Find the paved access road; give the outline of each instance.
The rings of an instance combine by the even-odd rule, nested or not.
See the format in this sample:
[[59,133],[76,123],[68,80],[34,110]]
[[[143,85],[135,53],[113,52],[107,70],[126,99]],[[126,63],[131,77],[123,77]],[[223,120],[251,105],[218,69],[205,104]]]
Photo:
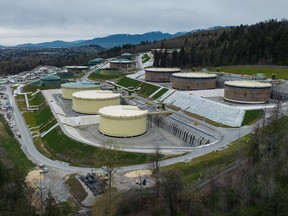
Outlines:
[[[71,166],[63,162],[51,160],[40,153],[36,148],[33,142],[33,140],[25,122],[15,102],[11,89],[7,85],[7,89],[6,91],[9,96],[10,102],[13,108],[14,118],[16,125],[17,125],[22,136],[20,140],[20,143],[24,152],[25,152],[28,158],[35,163],[42,163],[49,167],[57,168],[62,170],[74,172],[91,172],[92,170],[95,172],[102,172],[102,169],[77,167],[75,166]],[[227,133],[229,130],[229,133],[224,135],[224,139],[217,143],[209,146],[200,147],[193,152],[182,156],[162,161],[160,165],[165,166],[179,162],[188,161],[192,159],[209,153],[213,151],[222,146],[224,146],[241,137],[251,132],[253,127],[244,127],[239,129],[224,129]],[[149,166],[146,164],[140,164],[142,165],[124,166],[119,169],[123,171],[128,171],[147,168]]]

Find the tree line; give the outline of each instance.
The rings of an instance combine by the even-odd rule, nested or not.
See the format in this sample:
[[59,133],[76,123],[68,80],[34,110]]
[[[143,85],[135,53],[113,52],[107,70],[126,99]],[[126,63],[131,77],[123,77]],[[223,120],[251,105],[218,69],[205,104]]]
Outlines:
[[[202,181],[205,183],[203,187],[194,186],[183,184],[182,179],[186,177],[180,171],[175,169],[167,170],[160,168],[161,153],[156,149],[154,156],[150,163],[148,169],[152,171],[152,176],[155,183],[153,188],[147,189],[142,191],[142,187],[137,191],[132,190],[122,194],[115,191],[112,194],[110,189],[110,200],[106,199],[94,206],[94,215],[166,215],[174,216],[179,215],[202,215],[208,216],[212,215],[235,216],[263,216],[287,215],[288,207],[288,163],[287,159],[288,155],[288,138],[287,134],[288,124],[288,120],[287,116],[283,116],[280,111],[281,107],[277,106],[271,116],[258,123],[255,127],[254,132],[244,139],[245,145],[240,145],[247,147],[239,149],[238,158],[234,163],[232,169],[221,171],[217,164],[211,166],[207,173],[202,173],[204,177]],[[114,204],[108,208],[103,207],[105,203]]]
[[[118,47],[122,52],[129,52],[133,53],[146,52],[155,49],[161,49],[161,51],[156,51],[156,61],[155,66],[197,67],[201,66],[205,67],[214,66],[255,64],[284,65],[288,65],[288,21],[284,19],[280,21],[274,19],[262,22],[252,25],[242,25],[206,31],[196,32],[165,40],[145,43],[134,45]],[[114,53],[111,49],[109,52],[112,54]]]

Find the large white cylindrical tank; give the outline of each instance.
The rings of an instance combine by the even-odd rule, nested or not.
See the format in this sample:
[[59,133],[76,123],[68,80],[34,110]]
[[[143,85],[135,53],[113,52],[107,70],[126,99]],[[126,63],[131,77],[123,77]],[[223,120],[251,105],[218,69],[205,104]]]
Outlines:
[[98,114],[98,110],[102,108],[103,107],[114,105],[119,105],[120,103],[120,93],[113,93],[112,91],[92,90],[90,91],[84,91],[76,92],[71,95],[73,96],[72,103],[72,107],[73,111],[80,113],[87,114]]
[[70,83],[65,83],[61,85],[62,91],[62,98],[70,100],[72,100],[73,97],[72,96],[73,93],[81,91],[98,90],[102,87],[101,86],[100,82],[72,82]]
[[147,110],[142,110],[135,106],[120,105],[118,106],[112,106],[101,108],[99,111],[99,132],[105,135],[115,137],[131,137],[138,136],[144,134],[147,130],[147,124],[146,120],[148,112]]

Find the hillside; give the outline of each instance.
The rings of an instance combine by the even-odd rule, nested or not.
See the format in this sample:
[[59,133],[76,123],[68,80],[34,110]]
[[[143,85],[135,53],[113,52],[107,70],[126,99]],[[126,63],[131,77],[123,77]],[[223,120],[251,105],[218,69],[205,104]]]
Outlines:
[[211,66],[217,66],[241,64],[261,64],[284,65],[288,65],[288,20],[283,20],[279,21],[275,20],[271,20],[251,25],[242,25],[234,27],[230,27],[207,31],[204,31],[188,34],[173,38],[164,40],[157,42],[144,44],[132,47],[131,49],[125,51],[136,52],[141,52],[153,49],[180,49],[172,54],[166,53],[158,53],[157,58],[161,59],[153,66],[170,66],[191,67],[202,66],[206,67]]
[[106,48],[110,48],[115,46],[119,46],[125,44],[139,44],[142,42],[148,42],[157,41],[174,37],[180,35],[185,34],[185,32],[181,33],[172,34],[159,32],[160,31],[156,31],[154,32],[150,32],[142,34],[133,34],[135,35],[127,34],[118,34],[100,38],[95,38],[91,40],[84,41],[79,44],[84,45],[96,44]]
[[106,48],[110,48],[116,46],[120,46],[124,44],[139,44],[142,42],[146,42],[157,41],[174,37],[182,35],[186,33],[187,32],[179,32],[175,34],[163,33],[159,31],[154,31],[156,32],[149,32],[142,34],[118,34],[110,35],[105,37],[101,37],[88,40],[82,40],[69,42],[58,40],[50,42],[36,43],[34,44],[30,43],[17,45],[16,47],[21,48],[65,48],[82,46],[93,45],[97,45]]

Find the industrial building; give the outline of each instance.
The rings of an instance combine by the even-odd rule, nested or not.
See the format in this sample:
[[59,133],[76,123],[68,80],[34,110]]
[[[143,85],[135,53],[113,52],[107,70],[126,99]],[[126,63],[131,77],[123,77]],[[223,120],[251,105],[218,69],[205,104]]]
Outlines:
[[155,82],[170,82],[170,79],[173,73],[177,73],[181,71],[181,69],[177,68],[149,68],[145,69],[145,79],[146,81]]
[[144,134],[147,130],[147,124],[146,120],[148,112],[147,110],[142,110],[135,106],[121,105],[117,106],[110,106],[99,109],[99,132],[105,135],[115,137],[131,137],[138,136]]
[[256,81],[227,81],[223,84],[225,85],[224,92],[224,99],[228,101],[239,103],[265,103],[269,102],[269,100],[271,92],[271,87],[272,85],[268,83],[263,83]]
[[73,97],[72,96],[73,93],[81,91],[95,90],[99,90],[101,89],[101,85],[100,82],[74,82],[70,83],[65,83],[61,85],[62,91],[62,98],[70,100],[72,100]]
[[121,59],[117,59],[110,62],[110,68],[113,69],[128,69],[133,67],[133,63],[132,61],[128,59],[120,58]]
[[40,86],[56,87],[61,85],[61,78],[59,76],[53,75],[49,75],[51,76],[46,76],[41,78],[40,81]]
[[107,106],[118,105],[120,104],[120,93],[113,93],[112,91],[92,90],[90,91],[84,91],[76,92],[72,94],[73,99],[72,100],[72,108],[74,112],[85,114],[98,114],[98,110],[102,108]]
[[174,89],[183,90],[197,90],[212,89],[216,88],[216,79],[217,75],[212,73],[188,72],[190,73],[173,73],[171,77],[172,86]]
[[67,72],[75,74],[80,74],[78,73],[86,72],[88,68],[87,66],[66,66]]
[[67,79],[65,80],[73,78],[73,73],[67,72],[57,72],[56,75],[62,79]]
[[132,58],[132,54],[130,53],[123,53],[122,55],[121,53],[121,58],[127,59],[131,60]]
[[92,60],[89,60],[87,64],[90,65],[96,65],[101,63],[105,60],[102,58],[96,58]]

